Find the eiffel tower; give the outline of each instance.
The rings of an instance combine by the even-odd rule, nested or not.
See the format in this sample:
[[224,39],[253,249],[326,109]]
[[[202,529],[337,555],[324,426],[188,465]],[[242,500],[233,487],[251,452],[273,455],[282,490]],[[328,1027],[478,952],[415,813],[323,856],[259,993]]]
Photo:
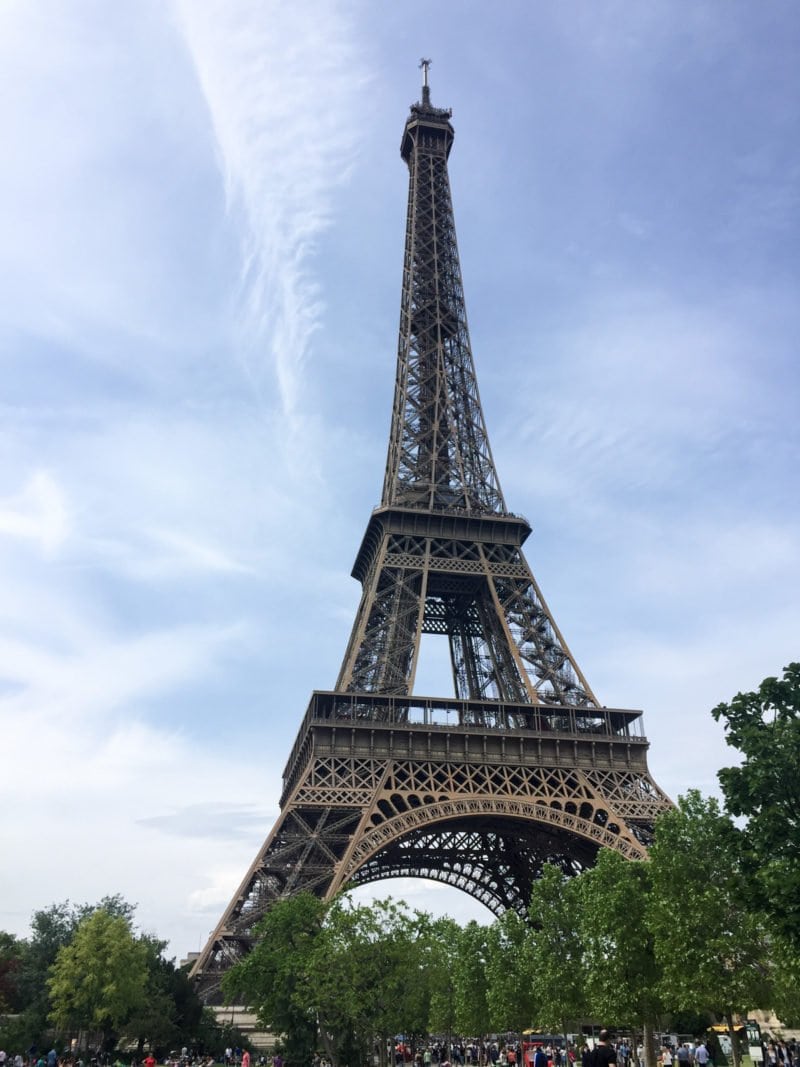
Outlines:
[[[410,172],[396,379],[389,446],[381,503],[370,516],[352,571],[364,589],[335,689],[313,693],[284,772],[279,818],[192,970],[206,1001],[218,1000],[220,978],[253,944],[253,927],[274,902],[305,890],[328,899],[342,889],[393,877],[419,876],[457,886],[498,915],[511,908],[523,913],[545,862],[573,875],[592,865],[601,846],[633,859],[645,857],[656,816],[671,805],[648,772],[640,711],[602,707],[567,647],[521,550],[531,526],[507,509],[492,457],[478,390],[468,331],[447,165],[454,136],[450,111],[432,106],[425,59],[422,99],[410,107],[400,152]],[[440,697],[413,694],[422,634],[448,636],[454,695]]]

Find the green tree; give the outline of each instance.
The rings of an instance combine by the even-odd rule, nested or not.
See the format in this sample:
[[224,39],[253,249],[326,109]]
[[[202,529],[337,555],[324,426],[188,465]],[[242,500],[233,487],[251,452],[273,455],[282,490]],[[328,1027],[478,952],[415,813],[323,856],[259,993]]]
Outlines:
[[[697,791],[690,791],[675,808],[659,817],[650,856],[652,887],[647,921],[653,933],[656,962],[662,970],[660,989],[665,1003],[677,1011],[712,1011],[725,1016],[732,1028],[732,1016],[770,1002],[765,961],[770,957],[762,916],[750,909],[742,888],[742,834],[720,809],[716,799],[703,799]],[[738,1067],[738,1053],[734,1042],[734,1064]]]
[[456,927],[455,943],[457,947],[457,957],[454,975],[455,982],[454,997],[456,1030],[463,1035],[485,1035],[491,1030],[488,1002],[488,986],[487,963],[490,949],[488,928],[472,920],[463,928]]
[[67,900],[34,912],[31,921],[31,935],[28,941],[20,976],[20,993],[24,1004],[32,1039],[36,1039],[46,1026],[50,1004],[48,982],[50,970],[61,948],[70,943],[81,921],[100,908],[110,915],[122,917],[130,924],[136,907],[128,903],[119,895],[103,898],[95,905],[84,904],[76,905]]
[[59,949],[48,980],[51,1005],[50,1019],[60,1030],[79,1029],[100,1034],[104,1046],[112,1033],[121,1029],[142,1006],[147,982],[147,955],[145,945],[133,935],[129,919],[121,915],[113,915],[101,908],[81,920],[71,940]]
[[773,938],[770,947],[771,951],[770,960],[772,978],[770,1006],[786,1028],[793,1029],[800,1029],[800,961],[792,943],[780,938]]
[[21,992],[25,1008],[25,1026],[31,1042],[36,1042],[47,1027],[47,1017],[50,1007],[49,994],[47,983],[49,972],[60,949],[71,941],[78,923],[72,905],[66,901],[34,912],[31,921],[31,933],[21,975]]
[[651,889],[650,865],[646,862],[631,862],[615,851],[602,849],[595,867],[583,873],[576,881],[580,900],[579,925],[585,956],[585,975],[587,999],[593,1014],[613,1026],[641,1027],[648,1067],[653,1067],[655,1060],[653,1036],[664,1007],[659,992],[660,971],[656,963],[653,937],[647,924],[647,919]]
[[205,1033],[208,1017],[206,1009],[198,994],[196,986],[189,976],[190,965],[178,967],[173,960],[167,963],[166,973],[162,978],[164,986],[174,1005],[174,1022],[177,1029],[177,1039],[175,1043],[182,1046],[194,1044],[202,1048],[202,1038]]
[[427,1022],[429,1031],[452,1036],[458,1029],[456,1018],[457,997],[456,986],[459,976],[462,945],[461,941],[462,929],[453,919],[441,918],[432,922],[429,934],[429,959],[426,971],[430,990],[430,1008]]
[[23,964],[28,944],[14,935],[0,930],[0,1015],[19,1012],[22,1008],[23,1004],[21,984]]
[[158,1052],[164,1052],[170,1048],[195,1043],[202,1029],[203,1006],[185,970],[176,967],[174,961],[163,956],[167,943],[149,935],[140,935],[139,939],[144,949],[147,967],[147,979],[145,995],[139,1007],[126,1022],[124,1029],[127,1038],[137,1041],[137,1054],[140,1059],[146,1045]]
[[530,983],[526,980],[527,974],[525,947],[528,934],[528,924],[524,918],[510,909],[488,928],[487,935],[488,956],[486,964],[488,980],[487,1002],[492,1023],[491,1029],[496,1032],[520,1032],[530,1025],[534,1012],[534,1005]]
[[[22,940],[0,932],[0,1011],[21,1012],[17,1018],[0,1022],[0,1046],[27,1047],[45,1040],[51,1006],[48,982],[59,951],[71,943],[83,921],[99,910],[124,921],[132,933],[135,908],[118,895],[103,898],[98,905],[75,905],[66,901],[35,912],[32,917],[30,940]],[[160,1051],[172,1046],[213,1041],[218,1029],[207,1015],[187,974],[164,956],[165,943],[150,935],[140,934],[134,938],[141,943],[147,962],[147,983],[144,998],[123,1025],[125,1036],[138,1040],[140,1049],[147,1043]]]
[[580,932],[580,897],[578,881],[566,875],[554,865],[545,864],[541,876],[533,885],[529,910],[530,926],[525,943],[525,982],[529,985],[534,1006],[532,1021],[535,1027],[565,1035],[571,1030],[570,1023],[576,1023],[586,1014],[584,956]]
[[315,975],[312,963],[314,946],[321,935],[327,906],[312,894],[304,892],[273,905],[255,929],[257,940],[249,954],[232,968],[223,978],[223,990],[228,1001],[244,1003],[254,1009],[262,1027],[285,1037],[283,1047],[287,1067],[307,1067],[315,1051],[317,1026],[313,1005],[309,1002],[309,984]]
[[742,754],[742,765],[722,769],[718,775],[729,814],[746,818],[745,839],[749,875],[748,886],[754,903],[768,915],[777,932],[800,950],[800,748],[800,663],[794,662],[784,668],[783,679],[767,677],[755,692],[737,694],[730,703],[721,703],[711,711],[715,719],[724,721],[727,743]]
[[426,1031],[431,1005],[431,975],[439,973],[441,924],[418,912],[410,913],[403,904],[389,900],[359,906],[343,896],[328,905],[305,893],[274,904],[257,928],[258,941],[248,956],[231,970],[222,982],[228,999],[241,999],[256,1010],[261,1025],[286,1036],[285,1049],[288,1064],[306,1065],[315,1048],[317,1028],[334,1063],[363,1061],[375,1035],[379,1035],[382,1054],[388,1037],[398,1032],[412,1034]]
[[404,904],[390,899],[367,905],[355,905],[344,896],[334,901],[327,914],[322,937],[318,940],[313,953],[314,974],[309,993],[323,1028],[335,1037],[334,1062],[360,1062],[368,1055],[373,1035],[380,1034],[380,1049],[385,1048],[387,1038],[397,1033],[411,1035],[425,1033],[430,1012],[430,987],[431,961],[435,956],[435,927],[428,916],[408,910]]

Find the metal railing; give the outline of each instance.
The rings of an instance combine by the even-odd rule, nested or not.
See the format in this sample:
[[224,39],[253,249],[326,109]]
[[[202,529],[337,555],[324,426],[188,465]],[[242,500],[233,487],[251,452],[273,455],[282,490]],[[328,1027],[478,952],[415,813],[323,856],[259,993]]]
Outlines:
[[518,704],[492,700],[468,700],[366,693],[345,693],[314,691],[307,715],[307,719],[352,724],[372,724],[499,732],[526,732],[600,738],[619,738],[645,740],[641,711],[605,708],[583,708],[575,706]]

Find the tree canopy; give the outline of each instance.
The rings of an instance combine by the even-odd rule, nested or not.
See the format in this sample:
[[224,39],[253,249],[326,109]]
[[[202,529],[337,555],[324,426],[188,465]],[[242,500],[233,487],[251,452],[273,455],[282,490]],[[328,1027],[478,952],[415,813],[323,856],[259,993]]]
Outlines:
[[81,921],[71,941],[59,949],[48,980],[51,1003],[50,1018],[61,1029],[70,1027],[98,1032],[105,1038],[111,1032],[120,1030],[145,1003],[145,990],[148,976],[146,947],[133,933],[129,921],[122,915],[113,915],[101,908]]
[[800,950],[800,772],[800,662],[785,667],[782,679],[769,677],[753,692],[739,693],[728,703],[722,703],[713,709],[713,717],[724,722],[727,743],[742,754],[742,764],[720,770],[719,777],[728,812],[745,818],[745,858],[750,876],[748,884],[754,904],[768,915],[776,931]]
[[529,909],[529,922],[523,956],[525,977],[533,1004],[533,1025],[543,1030],[565,1034],[588,1012],[585,997],[585,954],[580,935],[580,911],[578,881],[567,876],[557,867],[546,863],[539,879],[533,884]]
[[13,935],[4,931],[0,931],[0,1014],[19,1011],[23,1002],[21,990],[21,975],[26,945]]
[[653,934],[656,956],[662,973],[660,988],[666,1002],[677,1010],[710,1010],[728,1018],[770,1001],[766,964],[770,954],[762,915],[750,908],[742,891],[743,881],[741,859],[742,835],[714,798],[704,798],[695,790],[690,790],[674,810],[664,813],[658,820],[656,838],[650,852],[651,891],[647,922]]
[[489,927],[487,942],[488,948],[487,973],[489,981],[487,1001],[494,1028],[497,1032],[515,1031],[519,1032],[530,1025],[534,1008],[530,983],[520,980],[519,969],[524,956],[528,925],[524,917],[510,909]]
[[323,902],[309,893],[301,893],[273,906],[260,922],[256,930],[258,940],[250,952],[223,977],[223,990],[228,1000],[246,1003],[256,1011],[259,1022],[264,1028],[286,1036],[285,1053],[288,1067],[307,1063],[313,1054],[316,1040],[316,1020],[308,991],[314,976],[312,956],[316,941],[320,936],[326,908]]
[[599,854],[595,867],[585,872],[576,883],[580,903],[578,921],[585,960],[586,1003],[591,1005],[593,1013],[615,1026],[643,1026],[649,1034],[664,1011],[664,1004],[658,989],[660,970],[656,960],[653,934],[647,920],[647,911],[651,898],[651,872],[649,863],[628,861],[616,852],[604,848]]
[[400,1032],[421,1033],[427,1029],[431,1015],[431,975],[441,976],[448,967],[442,961],[443,945],[459,929],[447,920],[434,920],[390,899],[360,906],[343,897],[326,904],[306,892],[274,904],[257,929],[259,939],[250,953],[225,976],[223,984],[228,999],[242,999],[257,1011],[260,1024],[284,1036],[287,1065],[306,1064],[314,1049],[317,1022],[334,1062],[357,1062],[368,1054],[373,1037],[381,1035],[381,1053],[385,1054],[385,1040]]
[[105,1038],[123,1037],[158,1051],[199,1041],[224,1047],[215,1022],[207,1015],[185,971],[164,955],[166,943],[149,934],[136,932],[133,925],[135,906],[118,895],[103,898],[96,905],[60,902],[32,913],[30,938],[19,938],[0,931],[0,1046],[22,1048],[39,1045],[55,1026],[66,1037],[74,1037],[81,1028],[87,1041],[93,1045]]

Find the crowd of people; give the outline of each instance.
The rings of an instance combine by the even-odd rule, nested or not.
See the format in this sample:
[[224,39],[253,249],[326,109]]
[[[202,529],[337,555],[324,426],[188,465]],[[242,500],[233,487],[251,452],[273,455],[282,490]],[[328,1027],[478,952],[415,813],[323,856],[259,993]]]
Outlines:
[[[503,1065],[514,1065],[520,1062],[520,1045],[513,1041],[493,1040],[473,1038],[457,1038],[450,1042],[434,1039],[427,1043],[423,1049],[417,1051],[414,1060],[422,1067],[430,1067],[449,1064],[459,1067],[478,1067],[478,1065]],[[397,1064],[411,1059],[410,1051],[402,1042],[395,1046],[395,1059]]]
[[[702,1039],[696,1043],[692,1041],[685,1041],[674,1044],[665,1042],[661,1050],[659,1059],[662,1067],[714,1067],[714,1059],[713,1048]],[[800,1067],[798,1043],[795,1038],[787,1039],[770,1039],[760,1045],[763,1067]],[[639,1062],[640,1067],[644,1067],[643,1050],[640,1050]]]
[[215,1056],[190,1054],[185,1050],[181,1053],[173,1052],[159,1062],[152,1053],[146,1053],[143,1057],[126,1056],[124,1061],[113,1054],[88,1052],[84,1053],[74,1048],[65,1049],[60,1055],[54,1047],[45,1053],[32,1049],[25,1053],[18,1053],[11,1055],[0,1049],[0,1067],[163,1067],[212,1067],[216,1062]]
[[[624,1037],[614,1044],[607,1030],[602,1030],[597,1040],[587,1040],[578,1048],[553,1039],[520,1043],[512,1039],[433,1039],[413,1051],[406,1043],[399,1041],[394,1045],[394,1067],[406,1067],[413,1062],[414,1067],[574,1067],[639,1067],[646,1067],[644,1046],[640,1043],[635,1047]],[[54,1047],[47,1052],[30,1051],[11,1055],[0,1049],[0,1067],[125,1067],[119,1059],[89,1055],[84,1058],[73,1048],[59,1055]],[[713,1047],[702,1038],[695,1041],[663,1042],[658,1052],[659,1067],[715,1067]],[[762,1046],[762,1067],[800,1067],[800,1050],[796,1038],[786,1039],[767,1039]],[[130,1062],[131,1067],[215,1067],[215,1056],[197,1055],[184,1048],[158,1062],[151,1052],[139,1061],[133,1057]],[[222,1060],[225,1067],[284,1067],[283,1058],[277,1053],[271,1056],[251,1054],[248,1049],[226,1048]],[[310,1067],[330,1067],[329,1061],[321,1054],[316,1054]]]
[[[577,1045],[566,1044],[560,1039],[548,1038],[520,1043],[513,1040],[455,1039],[449,1042],[433,1039],[414,1053],[404,1042],[397,1042],[394,1051],[395,1067],[400,1067],[413,1061],[416,1067],[569,1067],[580,1062],[580,1067],[645,1067],[645,1047],[623,1036],[614,1042],[607,1030],[602,1030],[596,1040],[583,1038]],[[700,1037],[696,1041],[664,1039],[657,1051],[659,1067],[715,1067],[715,1044]],[[800,1067],[798,1042],[793,1038],[786,1040],[776,1038],[766,1040],[762,1046],[762,1067]],[[311,1067],[326,1067],[315,1062]]]
[[794,1067],[799,1064],[800,1047],[795,1039],[787,1041],[781,1040],[769,1040],[764,1049],[764,1061],[765,1067]]

